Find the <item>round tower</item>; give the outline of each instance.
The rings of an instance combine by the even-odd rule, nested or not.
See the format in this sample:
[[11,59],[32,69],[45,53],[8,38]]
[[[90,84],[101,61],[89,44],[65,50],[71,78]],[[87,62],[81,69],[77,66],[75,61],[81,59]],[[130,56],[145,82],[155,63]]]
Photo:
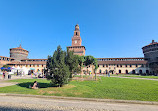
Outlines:
[[27,59],[27,58],[29,51],[26,50],[21,47],[21,44],[19,47],[15,48],[11,48],[10,51],[10,57],[15,59],[15,61],[19,61],[23,59]]

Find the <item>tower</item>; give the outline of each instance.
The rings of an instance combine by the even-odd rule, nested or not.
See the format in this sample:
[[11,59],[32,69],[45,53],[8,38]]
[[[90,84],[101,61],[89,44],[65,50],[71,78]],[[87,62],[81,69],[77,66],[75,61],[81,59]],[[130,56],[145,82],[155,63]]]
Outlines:
[[81,46],[82,40],[80,36],[79,24],[78,26],[78,24],[75,26],[74,35],[72,38],[72,46]]
[[26,50],[21,47],[21,43],[20,46],[16,48],[11,48],[10,51],[10,57],[15,59],[15,61],[19,61],[23,59],[27,59],[27,58],[29,51]]
[[74,34],[72,38],[72,46],[68,46],[67,48],[69,49],[67,50],[74,51],[74,54],[82,56],[83,55],[85,55],[85,46],[82,46],[82,40],[80,36],[80,29],[78,23],[75,27]]

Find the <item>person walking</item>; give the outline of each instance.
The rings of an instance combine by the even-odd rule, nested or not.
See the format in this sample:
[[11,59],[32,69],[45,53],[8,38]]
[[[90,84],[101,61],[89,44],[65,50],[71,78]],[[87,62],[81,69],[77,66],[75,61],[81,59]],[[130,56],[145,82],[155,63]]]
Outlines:
[[108,77],[110,77],[110,70],[108,73]]
[[3,81],[5,78],[5,71],[3,71]]
[[8,79],[11,79],[11,75],[12,74],[8,73]]

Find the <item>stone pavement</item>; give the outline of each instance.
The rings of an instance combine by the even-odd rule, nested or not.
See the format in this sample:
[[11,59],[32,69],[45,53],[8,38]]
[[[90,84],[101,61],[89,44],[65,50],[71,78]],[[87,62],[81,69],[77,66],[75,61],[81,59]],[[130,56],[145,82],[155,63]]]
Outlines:
[[120,103],[102,102],[89,101],[71,100],[59,99],[41,98],[30,97],[6,96],[0,96],[0,110],[4,110],[25,111],[32,111],[30,110],[41,111],[45,110],[52,111],[158,111],[158,105],[148,105],[144,104]]
[[0,82],[0,87],[3,87],[15,85],[18,83],[14,82]]
[[15,76],[13,74],[11,79],[7,79],[6,77],[6,79],[2,79],[2,75],[0,78],[0,87],[3,87],[15,85],[18,83],[14,82],[6,82],[9,80],[22,79],[31,79],[31,76],[30,75],[22,76]]
[[109,76],[112,77],[123,78],[136,79],[149,80],[158,81],[158,79],[149,78],[145,78],[133,77],[127,77],[115,76]]

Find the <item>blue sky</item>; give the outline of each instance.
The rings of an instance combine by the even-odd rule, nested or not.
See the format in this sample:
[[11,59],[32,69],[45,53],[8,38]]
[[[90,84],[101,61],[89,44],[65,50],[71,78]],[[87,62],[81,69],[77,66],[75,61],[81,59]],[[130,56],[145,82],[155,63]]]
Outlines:
[[158,0],[0,0],[0,56],[9,56],[9,48],[18,47],[21,43],[23,48],[29,51],[29,58],[47,58],[48,55],[52,55],[57,46],[60,44],[65,51],[66,47],[71,45],[71,39],[73,35],[74,28],[77,23],[79,24],[81,33],[82,43],[86,48],[86,55],[92,55],[95,57],[143,57],[142,49],[141,48],[145,45],[151,43],[152,39],[158,42]]

